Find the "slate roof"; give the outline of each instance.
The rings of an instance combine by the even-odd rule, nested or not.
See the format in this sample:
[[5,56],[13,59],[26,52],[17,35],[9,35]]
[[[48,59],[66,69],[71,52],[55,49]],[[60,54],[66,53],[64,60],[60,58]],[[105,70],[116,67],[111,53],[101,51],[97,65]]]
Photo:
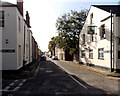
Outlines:
[[3,1],[0,1],[0,7],[16,7],[17,5],[7,2]]
[[118,15],[116,16],[120,16],[120,5],[91,5],[93,6],[108,12],[110,12],[111,9],[112,13]]

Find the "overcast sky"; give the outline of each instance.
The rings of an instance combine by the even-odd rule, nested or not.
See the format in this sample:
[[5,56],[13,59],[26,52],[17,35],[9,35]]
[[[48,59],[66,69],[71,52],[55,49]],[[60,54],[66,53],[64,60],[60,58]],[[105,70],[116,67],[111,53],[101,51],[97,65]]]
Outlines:
[[[35,39],[38,43],[38,45],[42,51],[48,51],[48,43],[51,39],[53,36],[57,35],[56,30],[55,24],[58,17],[62,15],[64,13],[70,12],[70,10],[75,10],[80,11],[80,10],[85,8],[88,9],[90,8],[90,5],[97,4],[112,4],[110,5],[114,4],[118,4],[118,1],[120,1],[120,0],[22,0],[24,1],[24,14],[25,16],[25,12],[28,11],[30,16],[31,29],[33,33],[33,35],[35,38]],[[16,4],[16,0],[3,0],[1,1],[6,1],[11,3]]]

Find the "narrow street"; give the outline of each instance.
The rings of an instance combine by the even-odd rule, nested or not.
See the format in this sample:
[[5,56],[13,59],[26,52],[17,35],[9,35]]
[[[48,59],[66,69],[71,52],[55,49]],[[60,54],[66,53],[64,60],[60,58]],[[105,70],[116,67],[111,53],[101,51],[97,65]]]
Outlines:
[[[117,91],[116,92],[117,81],[111,80],[108,78],[104,76],[91,72],[77,68],[77,67],[62,61],[58,61],[49,59],[46,61],[40,61],[37,72],[34,77],[24,79],[12,80],[3,80],[3,90],[1,90],[3,94],[2,96],[35,96],[58,95],[65,95],[70,96],[68,95],[77,96],[75,95],[84,96],[107,96],[104,94],[108,93],[107,94],[111,92],[113,94],[110,96],[114,96],[113,93],[114,95]],[[106,88],[107,87],[109,88]],[[109,92],[106,92],[107,91]]]

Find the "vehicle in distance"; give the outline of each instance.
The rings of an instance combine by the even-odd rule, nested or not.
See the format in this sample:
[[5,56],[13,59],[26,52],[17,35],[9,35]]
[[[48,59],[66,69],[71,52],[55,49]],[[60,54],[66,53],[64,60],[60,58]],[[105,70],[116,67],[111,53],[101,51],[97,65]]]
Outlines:
[[53,61],[54,60],[58,60],[58,57],[56,56],[52,56]]
[[40,58],[41,61],[45,61],[46,60],[46,56],[44,55],[43,54]]

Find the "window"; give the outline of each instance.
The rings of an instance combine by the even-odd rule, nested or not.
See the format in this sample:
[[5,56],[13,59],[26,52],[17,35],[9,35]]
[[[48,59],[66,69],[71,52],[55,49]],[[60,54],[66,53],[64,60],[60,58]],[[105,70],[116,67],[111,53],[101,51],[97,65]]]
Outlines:
[[100,30],[100,35],[101,39],[105,39],[106,38],[105,33],[105,24],[103,25],[101,25]]
[[91,37],[91,41],[94,41],[94,38],[92,34]]
[[0,27],[4,27],[4,11],[2,10],[0,10]]
[[93,12],[90,16],[90,24],[93,24]]
[[120,59],[120,51],[118,51],[118,59]]
[[120,38],[118,38],[118,44],[120,44]]
[[85,34],[83,34],[83,44],[85,44]]
[[104,59],[104,48],[100,48],[99,50],[98,48],[98,59]]
[[93,49],[90,49],[89,52],[89,58],[92,59],[93,59]]
[[85,58],[85,50],[82,50],[81,53],[81,58]]

